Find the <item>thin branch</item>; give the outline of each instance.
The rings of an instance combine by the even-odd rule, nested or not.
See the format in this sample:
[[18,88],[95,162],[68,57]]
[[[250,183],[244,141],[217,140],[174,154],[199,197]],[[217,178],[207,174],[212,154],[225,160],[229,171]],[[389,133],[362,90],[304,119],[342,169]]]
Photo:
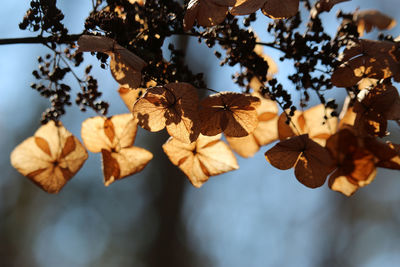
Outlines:
[[21,44],[46,44],[50,42],[63,43],[68,43],[73,42],[78,40],[81,35],[82,34],[73,34],[71,35],[63,36],[62,38],[54,37],[53,36],[47,37],[38,36],[34,37],[11,38],[8,38],[0,39],[0,45]]

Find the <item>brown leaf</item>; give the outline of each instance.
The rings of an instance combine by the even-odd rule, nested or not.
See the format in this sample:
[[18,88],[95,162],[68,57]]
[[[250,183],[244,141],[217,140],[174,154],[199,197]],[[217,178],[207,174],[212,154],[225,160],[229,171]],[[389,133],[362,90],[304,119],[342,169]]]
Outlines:
[[316,14],[324,12],[329,12],[333,7],[335,5],[342,2],[351,1],[349,0],[318,0],[320,1],[316,2],[311,12],[311,16],[315,18]]
[[336,170],[330,177],[329,184],[332,190],[339,191],[348,196],[354,193],[359,188],[371,183],[376,174],[375,157],[363,144],[363,140],[355,135],[351,128],[344,128],[339,131],[328,139],[326,146],[335,162]]
[[299,7],[299,0],[268,0],[261,9],[264,15],[274,19],[280,19],[289,18],[296,15],[298,11]]
[[159,131],[166,127],[169,134],[174,137],[184,142],[190,143],[196,140],[200,132],[199,126],[198,109],[198,97],[196,88],[187,83],[172,83],[164,86],[160,86],[149,88],[143,97],[136,102],[133,108],[133,112],[138,119],[140,126],[147,130],[154,132]]
[[76,53],[83,52],[99,52],[106,53],[112,51],[113,51],[116,41],[110,38],[103,36],[85,35],[81,35],[83,36],[80,36],[77,42],[79,47]]
[[355,119],[354,128],[362,135],[368,134],[382,137],[386,135],[387,123],[388,117],[391,117],[393,108],[397,101],[400,101],[397,89],[390,84],[380,84],[370,91],[361,91],[365,93],[363,99],[355,102],[353,111],[357,114]]
[[258,116],[258,120],[259,122],[255,130],[247,136],[243,137],[231,137],[227,136],[226,138],[231,148],[237,153],[241,156],[246,158],[254,155],[260,148],[260,147],[268,144],[278,139],[278,129],[277,125],[278,121],[278,106],[274,101],[267,99],[256,93],[251,94],[261,100],[261,103],[256,109]]
[[56,123],[51,121],[40,127],[36,132],[33,137],[28,138],[15,148],[11,154],[11,165],[18,170],[22,175],[26,176],[48,193],[58,193],[61,189],[81,167],[86,160],[88,156],[87,152],[77,138],[64,128],[60,122]]
[[319,187],[323,185],[328,175],[332,170],[333,162],[329,153],[326,149],[310,139],[306,133],[305,135],[295,136],[280,142],[265,153],[266,159],[276,168],[285,170],[295,166],[295,175],[299,182],[308,187],[313,188]]
[[233,170],[238,169],[237,161],[232,152],[226,144],[220,140],[220,135],[209,137],[200,135],[196,142],[189,144],[181,142],[175,138],[171,138],[163,145],[163,149],[173,164],[179,167],[189,179],[192,184],[196,187],[201,187],[203,183],[207,181],[209,177],[221,174]]
[[263,14],[267,16],[275,19],[279,19],[288,18],[294,16],[298,12],[299,4],[299,0],[237,0],[234,6],[229,12],[233,15],[248,15],[255,12],[261,8]]
[[384,168],[395,169],[400,170],[400,145],[394,144],[390,142],[384,142],[378,141],[376,138],[368,137],[364,139],[365,146],[378,160],[375,166]]
[[339,87],[350,87],[355,85],[363,79],[366,78],[381,79],[388,78],[393,76],[396,81],[400,81],[400,68],[397,50],[398,46],[395,42],[381,41],[376,41],[361,39],[357,42],[352,44],[343,52],[342,61],[343,64],[338,67],[334,72],[331,78],[332,84]]
[[115,40],[102,36],[82,35],[78,41],[79,48],[78,48],[77,52],[100,52],[108,54],[111,58],[110,67],[111,72],[115,80],[122,86],[133,88],[139,87],[141,82],[141,71],[147,64],[145,61],[127,49],[119,45]]
[[248,15],[255,12],[264,6],[266,0],[237,0],[234,6],[233,7],[230,11],[231,14],[234,15]]
[[376,27],[380,30],[388,30],[392,28],[396,25],[396,21],[392,18],[382,13],[377,10],[359,10],[355,12],[353,16],[353,20],[357,23],[358,29],[360,36],[363,36],[364,31],[368,33],[375,27]]
[[199,26],[208,27],[216,25],[222,22],[225,18],[228,12],[228,7],[234,4],[235,0],[190,0],[184,18],[184,30],[186,31],[190,30],[193,26],[196,20]]
[[258,123],[256,107],[260,105],[260,101],[259,98],[243,94],[230,92],[223,92],[221,93],[214,94],[206,98],[201,101],[199,113],[201,124],[201,133],[204,135],[213,136],[218,134],[224,132],[226,136],[237,137],[241,137],[246,136],[255,130]]
[[122,57],[119,53],[111,53],[110,69],[111,73],[114,78],[120,85],[120,86],[132,88],[139,88],[141,81],[141,68],[133,65],[129,65]]

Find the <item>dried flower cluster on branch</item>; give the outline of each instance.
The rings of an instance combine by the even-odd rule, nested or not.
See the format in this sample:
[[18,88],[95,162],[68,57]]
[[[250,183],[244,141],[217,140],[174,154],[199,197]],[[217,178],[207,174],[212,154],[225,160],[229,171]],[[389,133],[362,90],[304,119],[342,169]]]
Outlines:
[[[264,156],[277,169],[294,169],[296,178],[307,187],[314,188],[322,186],[329,177],[329,187],[348,196],[374,179],[377,167],[400,170],[400,145],[380,139],[387,136],[388,120],[400,122],[400,97],[394,83],[400,81],[400,40],[381,34],[379,40],[360,39],[363,34],[374,29],[385,30],[396,25],[393,19],[375,10],[360,10],[347,14],[339,12],[337,16],[341,22],[334,37],[326,33],[320,18],[321,12],[329,12],[333,6],[351,0],[321,0],[311,3],[307,0],[189,0],[184,7],[176,1],[149,0],[145,1],[121,0],[93,1],[93,9],[86,21],[84,32],[71,36],[62,24],[63,14],[57,9],[55,0],[31,0],[31,6],[19,28],[40,31],[38,38],[27,41],[42,43],[54,52],[39,60],[40,66],[33,74],[41,83],[31,85],[53,104],[43,116],[43,126],[14,150],[11,156],[13,166],[49,193],[58,192],[83,164],[88,155],[81,143],[64,128],[59,120],[65,112],[64,105],[70,105],[71,86],[63,83],[64,76],[70,73],[75,77],[79,85],[76,102],[82,109],[92,108],[102,116],[87,119],[82,124],[82,137],[85,148],[94,153],[101,153],[105,185],[141,171],[153,157],[149,151],[133,146],[138,125],[153,133],[165,128],[170,137],[162,147],[170,160],[184,172],[194,186],[199,187],[211,177],[240,168],[232,151],[243,157],[251,157],[263,146],[279,140]],[[226,53],[224,58],[220,52],[215,53],[223,65],[240,65],[240,70],[232,79],[243,89],[242,93],[207,88],[201,73],[195,75],[184,62],[185,53],[169,45],[170,59],[164,58],[161,47],[171,35],[183,35],[197,38],[211,48],[218,44]],[[97,99],[101,96],[97,82],[90,74],[92,66],[86,68],[84,78],[79,78],[73,68],[83,62],[82,52],[90,52],[98,58],[102,68],[109,66],[112,76],[120,85],[118,92],[131,113],[105,117],[109,103]],[[293,103],[290,92],[273,76],[277,71],[277,64],[261,50],[261,45],[283,52],[280,60],[293,62],[296,71],[288,77],[301,97],[300,103]],[[267,30],[275,39],[267,44],[259,40],[249,26],[254,21],[258,10],[272,19]],[[348,97],[339,118],[335,100],[326,100],[323,93],[328,90],[342,90],[337,87],[344,87]],[[306,109],[311,94],[315,94],[322,103]],[[199,89],[210,90],[213,94],[200,99]],[[308,23],[302,23],[302,13],[308,13]],[[220,139],[224,133],[228,144]],[[305,25],[306,30],[302,33],[300,25]],[[243,25],[238,21],[244,15]]]

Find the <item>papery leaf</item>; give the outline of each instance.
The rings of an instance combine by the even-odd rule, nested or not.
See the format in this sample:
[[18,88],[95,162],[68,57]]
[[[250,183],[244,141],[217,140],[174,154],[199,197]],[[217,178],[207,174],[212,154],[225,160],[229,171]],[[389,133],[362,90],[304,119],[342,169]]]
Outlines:
[[170,138],[163,146],[163,149],[173,164],[179,167],[189,179],[192,184],[196,187],[200,187],[203,183],[207,181],[209,177],[221,174],[233,170],[238,169],[237,161],[232,152],[224,142],[220,140],[220,135],[209,137],[200,135],[196,142],[190,144],[184,143],[174,138]]
[[236,0],[191,0],[188,5],[184,18],[184,30],[186,31],[190,30],[193,26],[196,20],[199,26],[208,27],[216,25],[222,22],[225,18],[228,12],[228,6],[232,6]]
[[145,129],[154,132],[159,131],[166,127],[169,134],[174,137],[184,142],[190,143],[196,140],[200,132],[199,125],[198,110],[198,95],[195,87],[187,83],[174,83],[163,86],[159,86],[148,89],[144,96],[135,103],[133,110],[133,112],[138,119],[139,125]]
[[379,29],[380,30],[388,30],[392,28],[396,25],[396,21],[392,18],[384,14],[377,10],[359,10],[354,13],[353,17],[354,21],[356,21],[358,27],[358,31],[361,37],[362,35],[363,37],[364,30],[367,34],[368,33],[375,27]]
[[18,170],[22,175],[26,176],[48,193],[58,193],[61,189],[73,176],[81,167],[86,160],[88,156],[87,152],[77,138],[64,128],[60,122],[56,123],[51,121],[40,127],[36,132],[34,136],[27,139],[15,148],[11,154],[11,165]]
[[275,167],[283,170],[295,167],[295,175],[299,182],[308,187],[313,188],[319,187],[323,185],[329,173],[332,171],[333,163],[332,159],[329,153],[326,149],[310,139],[307,134],[305,135],[295,136],[280,142],[265,153],[266,159]]
[[260,101],[259,98],[242,94],[230,92],[217,93],[206,98],[201,101],[199,114],[201,122],[201,134],[211,136],[224,132],[226,136],[237,137],[241,137],[246,136],[255,130],[258,123],[256,107],[260,105]]
[[103,149],[110,151],[114,149],[118,150],[132,145],[136,136],[137,127],[137,123],[132,114],[126,113],[128,114],[121,114],[113,116],[109,118],[99,116],[87,119],[82,123],[81,134],[84,144],[88,150],[95,153],[99,153]]

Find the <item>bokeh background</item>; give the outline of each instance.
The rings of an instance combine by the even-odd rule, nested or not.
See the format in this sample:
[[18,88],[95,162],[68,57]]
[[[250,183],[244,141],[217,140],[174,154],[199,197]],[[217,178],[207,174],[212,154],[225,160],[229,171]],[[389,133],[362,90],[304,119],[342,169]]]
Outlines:
[[[29,84],[35,80],[31,74],[37,63],[36,58],[51,51],[40,45],[18,45],[0,46],[0,266],[31,267],[78,266],[174,266],[256,267],[265,266],[400,266],[400,173],[380,169],[374,182],[350,198],[329,190],[327,186],[314,190],[306,188],[295,179],[293,170],[279,171],[270,166],[264,158],[264,152],[271,146],[264,147],[251,159],[238,158],[240,170],[212,178],[200,189],[193,188],[182,173],[169,162],[160,147],[168,136],[164,133],[150,133],[140,130],[135,145],[151,150],[155,156],[143,172],[113,184],[107,188],[103,187],[99,155],[91,153],[88,160],[81,170],[58,195],[48,195],[11,167],[9,156],[14,147],[32,134],[39,127],[40,113],[49,105]],[[220,68],[213,52],[195,39],[181,40],[171,39],[167,41],[178,44],[187,43],[187,61],[194,70],[205,74],[209,87],[220,91],[239,90],[230,79],[236,68]],[[29,0],[2,0],[0,12],[0,38],[34,36],[30,32],[18,30],[18,25],[29,5]],[[363,9],[376,8],[395,18],[400,19],[399,0],[354,0],[335,7],[330,13],[322,16],[330,32],[334,33],[338,24],[334,14],[340,8],[348,12],[358,7]],[[103,97],[111,103],[110,115],[128,112],[117,93],[117,87],[108,70],[100,69],[98,61],[89,55],[85,55],[85,63],[93,63]],[[65,23],[72,33],[80,33],[91,6],[91,0],[58,0],[59,4],[65,15]],[[71,106],[61,121],[76,136],[80,137],[80,125],[83,120],[96,114],[92,112],[81,113],[76,106]],[[253,27],[262,40],[268,41],[266,27],[270,19],[260,14]],[[283,79],[293,70],[290,65],[280,63],[278,76]],[[341,100],[345,97],[343,89],[333,89],[329,96]],[[392,127],[392,137],[400,143],[400,127]],[[265,48],[266,53],[277,60],[281,54]],[[399,25],[390,32],[395,36],[400,34]],[[375,38],[378,32],[374,31],[365,37]],[[77,84],[71,79],[74,93],[78,90]],[[284,82],[286,89],[291,90],[292,84]]]

